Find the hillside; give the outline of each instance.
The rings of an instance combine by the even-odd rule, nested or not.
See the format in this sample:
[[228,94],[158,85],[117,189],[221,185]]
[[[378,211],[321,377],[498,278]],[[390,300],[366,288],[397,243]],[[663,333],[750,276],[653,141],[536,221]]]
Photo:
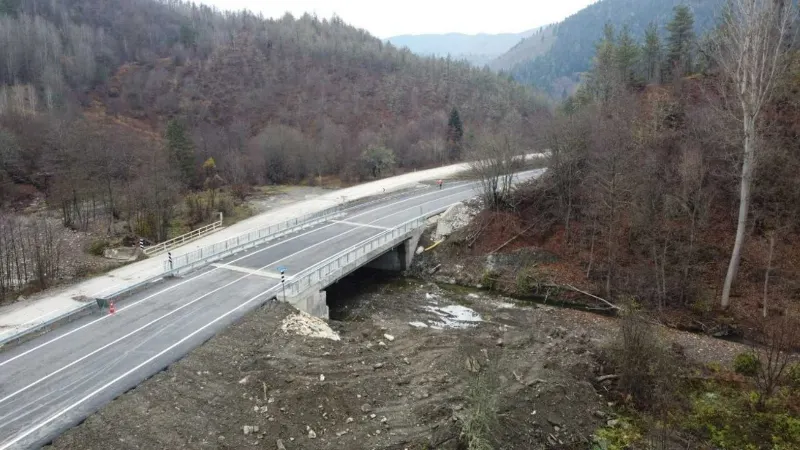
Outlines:
[[509,71],[517,65],[546,53],[552,46],[554,41],[556,27],[552,25],[538,28],[534,34],[521,40],[513,47],[501,55],[489,62],[489,67],[494,70],[499,71]]
[[415,54],[426,56],[446,57],[450,55],[454,60],[466,60],[477,66],[483,66],[489,63],[494,59],[502,55],[521,41],[537,33],[538,29],[518,33],[486,34],[469,35],[458,33],[414,35],[402,35],[389,38],[387,41],[400,48],[406,47]]
[[[720,0],[602,0],[574,14],[555,26],[554,30],[555,38],[543,54],[540,46],[535,46],[524,56],[519,54],[519,50],[513,49],[498,60],[509,59],[516,63],[511,72],[518,81],[536,86],[549,91],[555,95],[560,95],[565,87],[573,85],[579,81],[581,74],[588,71],[595,51],[595,45],[602,36],[605,24],[609,23],[620,29],[624,26],[628,26],[633,37],[638,40],[642,38],[649,24],[654,23],[663,31],[663,27],[672,18],[674,6],[684,4],[688,5],[694,14],[695,24],[695,32],[698,36],[715,24],[715,18],[724,1]],[[493,68],[499,64],[502,69],[502,63],[492,63]]]
[[[29,228],[18,215],[25,208],[59,219],[64,227],[110,237],[161,241],[212,219],[218,210],[230,217],[255,186],[267,184],[342,184],[435,165],[464,158],[472,139],[507,130],[522,136],[522,144],[532,148],[529,122],[544,109],[531,90],[486,69],[477,69],[464,62],[420,57],[386,43],[337,19],[319,20],[310,16],[266,20],[248,13],[221,13],[209,7],[175,1],[135,0],[0,1],[0,210],[0,223],[20,232],[13,251],[23,262],[34,250],[24,234]],[[36,276],[23,264],[0,267],[0,298]],[[39,287],[50,285],[58,270],[40,271]],[[461,133],[448,135],[448,122],[454,113]],[[54,248],[52,264],[61,264]],[[103,253],[100,241],[94,252]]]

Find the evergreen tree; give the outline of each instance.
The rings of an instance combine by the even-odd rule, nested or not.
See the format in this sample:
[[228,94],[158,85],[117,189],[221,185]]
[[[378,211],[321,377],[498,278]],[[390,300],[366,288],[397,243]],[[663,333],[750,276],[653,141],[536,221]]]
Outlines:
[[464,133],[463,126],[458,110],[454,107],[451,112],[448,124],[447,133],[447,146],[448,156],[451,161],[458,161],[461,157],[463,142],[463,137]]
[[166,135],[167,145],[172,161],[173,165],[179,172],[182,178],[182,181],[188,185],[193,185],[195,181],[195,171],[194,162],[195,158],[193,145],[187,136],[184,126],[177,120],[173,119],[167,124]]
[[5,15],[16,16],[18,12],[20,6],[21,0],[0,0],[0,15]]
[[692,71],[692,49],[695,41],[694,28],[694,18],[692,13],[688,6],[684,5],[675,7],[675,14],[673,19],[667,26],[667,30],[669,34],[667,42],[667,67],[668,73],[674,77],[681,77]]
[[616,38],[613,25],[607,23],[604,28],[604,32],[602,40],[596,46],[597,50],[593,62],[593,66],[588,79],[589,91],[592,96],[602,101],[607,100],[611,95],[612,87],[618,84],[618,70],[616,47]]
[[622,28],[616,41],[616,48],[614,49],[616,62],[621,81],[627,86],[631,85],[635,82],[636,76],[636,68],[638,64],[640,50],[639,46],[632,36],[629,28],[627,25]]
[[658,32],[658,28],[655,23],[651,23],[645,32],[645,41],[642,50],[644,69],[644,76],[648,83],[655,83],[659,82],[660,76],[662,52],[661,41]]

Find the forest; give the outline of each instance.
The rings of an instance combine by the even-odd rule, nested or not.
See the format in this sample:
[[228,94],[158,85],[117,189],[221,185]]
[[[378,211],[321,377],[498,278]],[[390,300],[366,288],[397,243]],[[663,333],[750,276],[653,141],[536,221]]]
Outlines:
[[634,39],[644,39],[645,33],[654,26],[662,39],[666,36],[665,26],[671,20],[673,8],[679,5],[686,5],[690,10],[694,18],[693,31],[699,36],[713,27],[725,1],[718,0],[604,0],[593,4],[558,23],[553,25],[553,37],[548,37],[552,42],[545,53],[535,52],[535,56],[520,61],[509,70],[513,76],[522,83],[530,84],[550,93],[556,98],[561,99],[573,91],[567,87],[577,85],[590,70],[597,40],[602,37],[604,25],[610,24],[619,29],[627,28]]
[[[25,229],[15,213],[35,203],[59,215],[64,228],[132,235],[153,242],[166,239],[188,226],[199,224],[244,198],[253,186],[279,184],[353,183],[369,178],[461,160],[468,141],[503,130],[515,130],[528,148],[534,147],[530,124],[547,110],[542,96],[506,77],[450,59],[419,57],[391,46],[335,17],[323,20],[309,15],[269,20],[246,11],[233,13],[175,0],[1,0],[0,7],[0,212],[9,227]],[[32,276],[5,250],[0,288],[19,285]],[[448,139],[448,124],[454,112],[462,130],[458,143]],[[174,223],[181,210],[191,218],[182,228]],[[198,194],[221,189],[232,194],[227,197]]]

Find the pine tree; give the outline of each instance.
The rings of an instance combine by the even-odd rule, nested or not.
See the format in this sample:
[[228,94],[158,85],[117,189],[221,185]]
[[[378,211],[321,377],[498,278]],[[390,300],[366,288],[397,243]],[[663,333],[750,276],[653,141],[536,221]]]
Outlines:
[[629,27],[626,24],[620,32],[616,40],[615,57],[618,71],[622,81],[627,87],[635,83],[637,63],[639,59],[639,47],[637,43],[631,35]]
[[602,40],[596,45],[597,49],[595,57],[593,61],[593,67],[588,79],[589,89],[592,96],[602,101],[606,101],[611,96],[612,88],[619,83],[618,78],[615,29],[612,24],[606,23]]
[[20,6],[21,0],[0,0],[0,15],[4,15],[17,16],[18,11]]
[[642,49],[644,69],[644,76],[649,83],[655,83],[659,82],[660,76],[662,52],[661,41],[658,32],[658,28],[655,23],[651,23],[645,31],[645,41]]
[[463,129],[463,125],[458,110],[454,107],[451,112],[448,124],[447,135],[447,146],[448,156],[451,161],[456,161],[460,159],[462,151],[464,130]]
[[692,13],[688,6],[684,5],[675,7],[675,14],[673,20],[666,26],[669,33],[667,44],[667,64],[666,68],[673,77],[681,77],[692,71],[692,49],[695,41],[694,26],[694,18]]
[[165,136],[167,141],[167,145],[172,161],[173,165],[179,172],[182,178],[182,181],[188,185],[192,185],[195,183],[194,148],[191,142],[186,135],[185,127],[177,120],[173,119],[168,123]]

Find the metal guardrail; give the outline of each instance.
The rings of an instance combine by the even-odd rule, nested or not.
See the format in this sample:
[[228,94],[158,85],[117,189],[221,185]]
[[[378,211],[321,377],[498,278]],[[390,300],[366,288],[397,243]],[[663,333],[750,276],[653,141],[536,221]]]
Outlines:
[[342,205],[333,207],[276,224],[260,228],[180,255],[174,256],[164,262],[164,269],[165,275],[176,275],[182,271],[191,270],[234,253],[244,250],[309,227],[342,214]]
[[362,242],[351,248],[330,257],[294,275],[287,284],[287,295],[295,297],[307,290],[323,283],[331,283],[345,276],[362,265],[379,256],[397,244],[398,241],[417,230],[426,226],[427,218],[438,214],[447,210],[451,205],[437,209],[402,224],[392,229],[385,231]]
[[152,246],[146,247],[143,251],[144,254],[149,256],[165,252],[174,247],[179,246],[202,237],[222,227],[223,221],[223,213],[219,212],[219,220],[187,233],[157,244]]

